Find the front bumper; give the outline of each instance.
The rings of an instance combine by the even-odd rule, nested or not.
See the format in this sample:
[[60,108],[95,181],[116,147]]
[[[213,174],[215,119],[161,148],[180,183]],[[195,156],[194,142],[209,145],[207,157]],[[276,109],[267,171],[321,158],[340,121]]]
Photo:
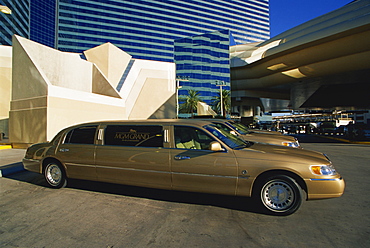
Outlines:
[[306,180],[306,183],[308,191],[308,200],[321,199],[340,197],[344,192],[345,186],[345,182],[343,178],[336,178],[332,179],[312,179]]

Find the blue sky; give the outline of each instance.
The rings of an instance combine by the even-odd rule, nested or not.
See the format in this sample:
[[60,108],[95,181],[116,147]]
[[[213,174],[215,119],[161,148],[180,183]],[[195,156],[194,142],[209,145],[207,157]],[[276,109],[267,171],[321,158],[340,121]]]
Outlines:
[[270,0],[270,26],[271,38],[287,30],[312,19],[337,9],[353,1],[354,0]]

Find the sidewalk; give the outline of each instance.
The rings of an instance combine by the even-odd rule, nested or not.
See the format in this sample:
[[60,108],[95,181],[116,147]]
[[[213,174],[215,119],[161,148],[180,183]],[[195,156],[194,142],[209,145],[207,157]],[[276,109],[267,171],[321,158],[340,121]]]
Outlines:
[[0,177],[1,177],[13,174],[24,170],[23,163],[22,165],[22,160],[24,156],[26,150],[24,149],[11,149],[11,145],[0,145]]

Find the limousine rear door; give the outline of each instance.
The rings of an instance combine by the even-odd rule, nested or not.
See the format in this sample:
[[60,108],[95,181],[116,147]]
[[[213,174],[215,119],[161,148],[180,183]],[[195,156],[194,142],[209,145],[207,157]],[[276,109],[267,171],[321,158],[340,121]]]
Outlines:
[[202,130],[193,127],[181,126],[174,126],[174,143],[175,148],[171,150],[171,164],[173,189],[178,190],[194,191],[199,192],[223,194],[235,194],[237,179],[237,163],[235,158],[232,153],[226,151],[216,152],[209,150],[210,143],[216,140]]
[[67,176],[71,178],[90,180],[96,180],[97,178],[95,166],[95,139],[98,125],[87,125],[85,126],[81,126],[71,130],[67,133],[62,143],[58,147],[56,151],[56,156],[66,167]]
[[171,185],[171,181],[169,157],[169,149],[165,148],[166,139],[165,138],[165,131],[163,125],[109,125],[105,127],[103,144],[98,146],[96,150],[96,167],[99,180],[108,182],[150,187],[170,189]]

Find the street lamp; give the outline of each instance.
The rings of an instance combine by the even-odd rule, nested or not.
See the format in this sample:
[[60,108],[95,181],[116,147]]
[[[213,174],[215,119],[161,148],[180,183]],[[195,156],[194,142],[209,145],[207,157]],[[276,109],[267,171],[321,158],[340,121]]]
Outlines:
[[176,118],[178,118],[179,112],[179,94],[178,92],[181,87],[182,89],[182,86],[180,86],[180,81],[189,81],[189,76],[177,76],[176,79]]
[[220,101],[221,107],[221,116],[224,116],[223,111],[224,113],[223,108],[223,99],[222,88],[223,86],[227,86],[225,82],[223,81],[218,81],[217,79],[216,84],[218,86],[220,86],[220,99],[221,103]]
[[0,5],[0,12],[4,13],[5,14],[10,14],[13,12],[6,6]]

